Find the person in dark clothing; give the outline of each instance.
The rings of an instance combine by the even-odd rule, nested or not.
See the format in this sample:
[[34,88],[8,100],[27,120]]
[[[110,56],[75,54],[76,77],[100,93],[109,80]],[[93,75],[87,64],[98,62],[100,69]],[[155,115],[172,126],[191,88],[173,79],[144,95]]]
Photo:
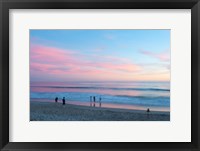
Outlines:
[[58,101],[58,97],[56,97],[55,100],[56,104]]
[[64,96],[62,100],[63,104],[64,106],[65,104],[65,98]]
[[149,107],[147,110],[147,113],[151,112],[150,111]]
[[95,107],[95,96],[93,96],[93,100],[94,102],[93,106]]
[[99,107],[101,107],[101,96],[99,99]]

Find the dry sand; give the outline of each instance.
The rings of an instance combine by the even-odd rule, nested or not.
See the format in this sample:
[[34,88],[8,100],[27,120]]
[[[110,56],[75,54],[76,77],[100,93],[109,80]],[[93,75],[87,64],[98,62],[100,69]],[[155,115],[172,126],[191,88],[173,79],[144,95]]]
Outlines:
[[77,105],[73,105],[69,104],[63,105],[61,103],[47,102],[39,102],[31,101],[30,106],[30,120],[33,121],[170,121],[170,114],[169,112],[165,112],[151,111],[152,112],[148,113],[145,111],[139,110],[117,109],[108,108],[92,107],[83,106]]

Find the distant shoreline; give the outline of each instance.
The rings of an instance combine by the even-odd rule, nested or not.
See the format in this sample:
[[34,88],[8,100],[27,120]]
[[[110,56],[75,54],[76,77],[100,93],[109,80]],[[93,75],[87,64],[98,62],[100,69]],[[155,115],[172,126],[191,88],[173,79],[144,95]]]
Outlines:
[[98,107],[75,105],[70,104],[62,105],[61,103],[47,102],[34,101],[30,101],[30,121],[170,121],[170,112],[163,111],[150,111],[150,113],[145,112],[147,111],[141,110],[137,110],[123,109]]

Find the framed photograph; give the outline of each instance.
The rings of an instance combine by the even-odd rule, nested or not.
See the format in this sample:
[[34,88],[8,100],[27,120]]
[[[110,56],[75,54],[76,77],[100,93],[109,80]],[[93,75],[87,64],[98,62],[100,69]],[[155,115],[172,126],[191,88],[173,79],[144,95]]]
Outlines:
[[0,80],[1,86],[0,97],[1,113],[1,150],[101,150],[156,150],[200,150],[199,110],[200,106],[198,94],[199,82],[198,76],[199,70],[199,26],[200,4],[198,0],[183,0],[177,1],[167,0],[163,1],[151,0],[147,1],[127,0],[90,1],[48,0],[1,0],[0,6],[1,14],[1,41],[1,52]]

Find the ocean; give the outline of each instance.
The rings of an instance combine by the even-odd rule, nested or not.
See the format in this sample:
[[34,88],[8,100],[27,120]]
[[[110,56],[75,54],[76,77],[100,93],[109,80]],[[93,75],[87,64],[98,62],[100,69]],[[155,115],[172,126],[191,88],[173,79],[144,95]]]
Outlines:
[[[158,108],[161,110],[170,111],[170,82],[124,82],[117,81],[113,82],[30,82],[30,96],[31,100],[36,100],[53,101],[57,96],[61,103],[61,99],[65,96],[66,102],[77,104],[78,101],[82,105],[91,105],[90,100],[92,96],[92,102],[95,95],[95,102],[99,103],[101,97],[101,104],[112,104],[118,108],[127,108],[127,106],[136,106],[142,108],[154,108],[154,109]],[[113,106],[108,106],[111,107]]]

